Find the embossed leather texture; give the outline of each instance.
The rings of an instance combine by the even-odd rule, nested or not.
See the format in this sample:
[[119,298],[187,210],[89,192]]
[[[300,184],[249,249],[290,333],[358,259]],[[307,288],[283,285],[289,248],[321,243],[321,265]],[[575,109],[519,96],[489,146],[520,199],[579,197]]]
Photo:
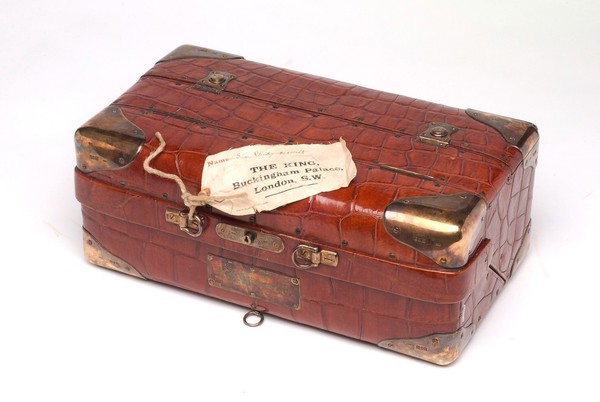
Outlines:
[[[492,127],[470,118],[463,110],[272,67],[238,58],[193,57],[164,58],[110,106],[119,108],[127,120],[145,133],[146,139],[134,160],[123,168],[85,172],[81,165],[75,171],[76,195],[82,205],[84,229],[107,251],[135,268],[143,277],[246,306],[256,305],[271,314],[376,344],[389,339],[416,339],[438,334],[449,334],[467,328],[471,334],[513,271],[529,226],[534,166],[524,168],[522,152]],[[328,143],[344,138],[359,171],[349,187],[317,195],[268,212],[245,217],[230,217],[208,208],[198,208],[205,221],[204,232],[194,239],[164,219],[166,209],[184,209],[179,188],[174,182],[147,174],[141,164],[158,145],[153,133],[160,130],[168,146],[153,162],[155,168],[180,176],[191,193],[200,191],[203,162],[208,155],[249,144]],[[401,198],[464,194],[478,195],[487,205],[484,224],[467,264],[459,269],[448,269],[389,235],[383,226],[383,212],[389,204]],[[286,275],[299,281],[299,304],[296,308],[209,284],[207,261],[214,256]],[[221,222],[281,237],[285,248],[280,254],[220,238],[214,228]],[[321,265],[305,270],[294,267],[291,254],[298,245],[315,246],[338,254],[338,266]],[[444,123],[455,128],[446,147],[421,141],[419,135],[433,123]],[[195,85],[216,70],[236,76],[218,93],[204,91]]]

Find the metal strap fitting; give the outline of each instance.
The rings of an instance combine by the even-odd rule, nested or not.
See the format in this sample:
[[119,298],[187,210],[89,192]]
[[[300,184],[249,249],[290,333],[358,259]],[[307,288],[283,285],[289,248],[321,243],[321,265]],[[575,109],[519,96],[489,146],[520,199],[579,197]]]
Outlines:
[[198,215],[193,215],[193,219],[190,219],[187,212],[169,209],[165,210],[165,220],[169,223],[178,225],[181,230],[192,237],[199,237],[202,233],[206,223],[206,219],[202,216]]
[[322,250],[317,247],[305,245],[299,245],[294,250],[292,256],[292,262],[297,268],[304,269],[313,268],[318,266],[321,264],[337,267],[339,259],[336,252],[326,250]]

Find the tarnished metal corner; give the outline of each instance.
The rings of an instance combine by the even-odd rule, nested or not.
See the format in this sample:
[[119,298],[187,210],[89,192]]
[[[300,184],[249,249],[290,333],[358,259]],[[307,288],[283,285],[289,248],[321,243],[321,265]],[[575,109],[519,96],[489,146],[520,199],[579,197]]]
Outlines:
[[237,55],[201,47],[187,44],[180,46],[168,54],[159,61],[160,62],[168,61],[177,59],[190,58],[222,59],[244,59],[244,57]]
[[467,115],[479,122],[489,126],[493,128],[499,132],[507,143],[515,147],[520,150],[523,156],[524,168],[537,165],[537,152],[539,140],[539,136],[537,128],[534,124],[529,122],[507,117],[471,109],[466,110]]
[[473,325],[467,327],[463,327],[456,331],[451,333],[439,334],[434,334],[426,337],[406,339],[389,339],[379,342],[377,346],[436,364],[444,366],[450,364],[456,360],[471,338],[474,331]]
[[121,169],[134,161],[145,141],[145,133],[125,117],[123,113],[118,106],[112,105],[103,110],[79,128],[75,134],[75,139],[77,166],[80,170],[87,173],[96,171]]
[[447,268],[460,268],[468,262],[470,256],[482,239],[487,207],[485,201],[475,195],[463,193],[462,194],[412,197],[399,199],[388,205],[383,216],[384,226],[388,234],[396,240],[415,249],[435,261],[439,266]]
[[84,254],[88,262],[98,266],[133,276],[143,279],[146,279],[141,273],[132,266],[120,258],[115,256],[104,248],[90,233],[83,229],[83,240]]

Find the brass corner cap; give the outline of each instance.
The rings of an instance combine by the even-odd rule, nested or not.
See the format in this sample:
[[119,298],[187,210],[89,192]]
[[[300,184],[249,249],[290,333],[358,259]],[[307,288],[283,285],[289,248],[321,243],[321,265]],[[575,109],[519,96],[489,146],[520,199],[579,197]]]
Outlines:
[[140,272],[131,265],[107,250],[84,228],[83,231],[83,240],[84,254],[87,260],[92,264],[129,275],[142,279],[146,279]]
[[385,230],[394,239],[418,251],[433,260],[440,266],[446,268],[460,268],[466,265],[470,257],[482,238],[487,208],[485,201],[475,195],[466,193],[450,195],[422,196],[401,198],[389,204],[385,210],[383,216]]
[[537,150],[539,139],[538,129],[535,124],[525,121],[467,108],[466,114],[475,120],[492,128],[499,132],[507,143],[519,149],[522,153],[525,167],[535,165],[537,158]]
[[159,60],[159,63],[162,62],[178,59],[189,58],[196,58],[219,59],[243,59],[242,56],[211,49],[187,44],[180,46]]
[[472,336],[474,331],[473,325],[467,327],[463,327],[456,331],[451,333],[447,333],[435,334],[419,338],[403,339],[390,339],[384,340],[378,343],[380,347],[423,360],[442,366],[448,365],[454,362],[460,355]]
[[79,128],[75,134],[75,139],[77,166],[80,170],[87,173],[96,171],[121,169],[134,161],[145,141],[145,133],[137,126],[127,119],[118,106],[112,105],[103,110]]

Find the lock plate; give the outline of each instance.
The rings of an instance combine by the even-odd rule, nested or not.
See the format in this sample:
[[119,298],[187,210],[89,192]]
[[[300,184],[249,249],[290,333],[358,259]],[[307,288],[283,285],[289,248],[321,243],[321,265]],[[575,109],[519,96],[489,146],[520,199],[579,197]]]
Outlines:
[[216,224],[216,232],[219,237],[226,240],[256,248],[276,253],[281,253],[284,249],[284,244],[282,239],[274,235],[252,230],[247,228],[240,227],[223,223]]

